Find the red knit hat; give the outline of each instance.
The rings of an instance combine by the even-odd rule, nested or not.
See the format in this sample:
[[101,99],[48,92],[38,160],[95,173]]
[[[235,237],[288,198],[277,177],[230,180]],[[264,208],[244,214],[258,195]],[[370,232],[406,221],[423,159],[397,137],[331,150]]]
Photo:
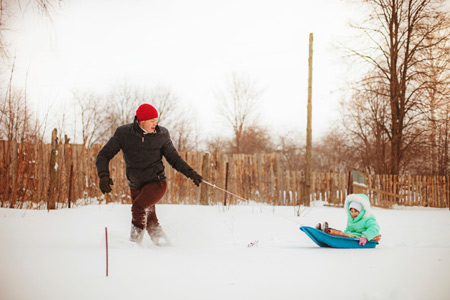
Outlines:
[[158,118],[158,113],[157,111],[152,105],[148,104],[141,104],[136,111],[136,115],[138,120],[141,121],[149,120],[151,119]]

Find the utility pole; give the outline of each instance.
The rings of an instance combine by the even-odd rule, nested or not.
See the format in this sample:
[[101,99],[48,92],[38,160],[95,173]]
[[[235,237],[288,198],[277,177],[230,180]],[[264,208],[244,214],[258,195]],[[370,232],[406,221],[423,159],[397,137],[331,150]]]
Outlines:
[[308,70],[308,92],[307,115],[307,123],[306,150],[306,154],[305,175],[305,200],[303,205],[310,206],[311,184],[311,170],[312,148],[312,82],[313,60],[313,33],[309,33],[309,47]]
[[48,198],[47,203],[47,209],[50,210],[56,209],[56,200],[57,194],[56,196],[57,184],[57,167],[58,145],[57,130],[55,127],[52,132],[51,151],[50,155],[49,178]]

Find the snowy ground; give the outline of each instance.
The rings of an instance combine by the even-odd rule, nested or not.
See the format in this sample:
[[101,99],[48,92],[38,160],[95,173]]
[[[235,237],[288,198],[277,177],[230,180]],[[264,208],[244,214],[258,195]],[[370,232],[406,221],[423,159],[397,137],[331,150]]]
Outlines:
[[[450,299],[450,210],[419,208],[386,210],[374,208],[383,237],[376,249],[340,249],[318,248],[298,227],[302,225],[314,226],[317,222],[327,220],[335,228],[345,228],[346,217],[342,208],[318,207],[302,209],[300,218],[295,215],[295,208],[252,205],[233,206],[228,209],[217,206],[157,205],[158,216],[173,245],[163,248],[154,247],[147,235],[141,248],[128,242],[130,223],[130,205],[98,205],[50,211],[0,209],[0,300],[101,299],[297,299]],[[109,277],[106,276],[105,226],[109,230]],[[248,247],[249,242],[259,241],[256,246]]]

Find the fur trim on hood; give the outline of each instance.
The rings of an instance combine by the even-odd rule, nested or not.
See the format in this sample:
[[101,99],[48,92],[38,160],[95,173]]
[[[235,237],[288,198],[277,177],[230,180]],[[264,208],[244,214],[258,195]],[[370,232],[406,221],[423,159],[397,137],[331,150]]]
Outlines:
[[372,211],[370,202],[368,197],[364,194],[351,194],[346,197],[346,199],[344,205],[346,212],[346,214],[348,214],[349,208],[349,206],[351,202],[355,202],[360,203],[365,211],[365,213],[363,217],[364,218],[370,217],[373,213]]

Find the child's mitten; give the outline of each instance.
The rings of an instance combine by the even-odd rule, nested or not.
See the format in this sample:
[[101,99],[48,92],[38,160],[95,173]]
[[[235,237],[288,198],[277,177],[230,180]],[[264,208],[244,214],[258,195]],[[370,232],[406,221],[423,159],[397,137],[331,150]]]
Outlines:
[[361,236],[359,240],[359,245],[365,246],[366,242],[367,244],[367,239],[363,236]]

